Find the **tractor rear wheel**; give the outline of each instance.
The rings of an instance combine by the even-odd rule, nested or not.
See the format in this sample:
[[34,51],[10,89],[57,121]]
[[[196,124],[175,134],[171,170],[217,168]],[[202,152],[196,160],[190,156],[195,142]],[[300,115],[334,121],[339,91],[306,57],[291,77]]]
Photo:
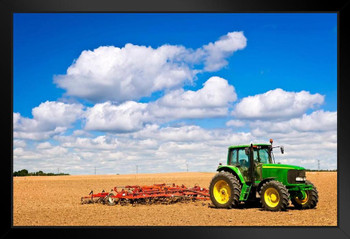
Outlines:
[[231,172],[221,171],[214,176],[211,181],[209,188],[210,198],[213,204],[218,208],[229,208],[236,207],[239,203],[239,199],[241,191],[241,186],[237,178]]
[[273,180],[272,180],[263,184],[261,188],[260,194],[261,202],[263,209],[270,211],[281,211],[286,210],[287,207],[289,203],[289,194],[287,189],[281,182]]
[[318,202],[318,192],[316,188],[310,181],[306,180],[305,184],[308,185],[312,185],[314,189],[305,191],[304,190],[303,197],[304,195],[303,199],[299,199],[297,195],[292,195],[291,200],[293,205],[298,209],[310,209],[315,208]]

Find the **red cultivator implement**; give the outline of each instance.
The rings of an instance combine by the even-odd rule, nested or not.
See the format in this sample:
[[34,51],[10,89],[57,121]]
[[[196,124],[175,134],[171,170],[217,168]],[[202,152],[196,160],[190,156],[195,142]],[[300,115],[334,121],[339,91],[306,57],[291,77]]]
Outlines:
[[89,195],[81,198],[81,204],[92,203],[99,203],[111,205],[115,205],[118,204],[123,205],[130,204],[134,205],[139,204],[153,204],[157,203],[162,204],[169,204],[179,202],[193,201],[200,200],[210,200],[209,191],[210,190],[196,186],[189,188],[185,187],[184,185],[180,186],[174,184],[170,185],[162,184],[155,184],[151,186],[137,186],[139,185],[121,187],[121,191],[116,187],[109,193],[103,191],[100,193],[94,194],[92,190]]

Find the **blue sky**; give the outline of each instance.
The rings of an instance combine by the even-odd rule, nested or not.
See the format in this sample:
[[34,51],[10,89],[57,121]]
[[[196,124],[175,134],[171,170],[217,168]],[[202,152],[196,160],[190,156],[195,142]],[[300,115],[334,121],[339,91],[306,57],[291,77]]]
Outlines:
[[[290,138],[299,138],[308,132],[310,137],[330,137],[330,131],[336,132],[337,90],[337,15],[324,13],[258,14],[137,14],[133,13],[113,14],[62,14],[29,14],[15,13],[14,18],[13,41],[13,112],[21,119],[14,129],[15,151],[21,151],[14,159],[14,168],[29,167],[50,169],[50,164],[41,160],[39,149],[56,149],[63,155],[74,155],[79,162],[84,161],[82,154],[75,146],[67,146],[67,140],[83,139],[92,141],[98,137],[104,137],[106,145],[115,139],[119,142],[136,141],[136,134],[143,132],[152,124],[158,124],[160,135],[163,129],[172,129],[193,126],[211,135],[217,135],[221,129],[232,136],[251,134],[241,140],[255,140],[269,138],[260,132],[267,124],[273,122],[283,128],[288,127],[293,128]],[[126,57],[121,59],[127,64],[125,69],[119,69],[119,64],[106,69],[125,74],[123,79],[139,77],[133,70],[141,71],[146,70],[151,78],[162,77],[170,82],[161,86],[152,83],[145,84],[138,95],[120,90],[113,90],[120,82],[115,75],[98,75],[98,69],[92,69],[93,76],[89,75],[84,67],[87,61],[119,58],[118,49],[125,50]],[[172,110],[160,101],[167,95],[173,99],[204,99],[206,92],[211,92],[215,82],[227,90],[228,95],[219,100],[227,103],[224,107],[216,105],[217,113],[203,110],[214,106],[196,103],[197,111],[192,107],[194,114],[178,112],[177,116],[158,113]],[[159,55],[161,46],[172,46],[179,53],[175,58],[170,58],[170,48],[163,51],[170,60],[164,66],[189,75],[181,78],[177,73],[164,76],[166,68],[150,70],[153,65],[145,66],[135,60],[129,64],[130,54],[135,51]],[[127,129],[117,123],[99,125],[94,113],[102,105],[118,118],[119,106],[129,101],[136,103],[126,106],[138,112],[143,111],[142,119],[125,118],[126,122],[133,122]],[[276,102],[281,104],[277,113],[252,115],[237,109],[240,103],[243,109],[247,97],[252,97],[259,102]],[[51,120],[44,119],[59,103],[74,105],[79,112],[64,124],[59,125]],[[155,138],[154,152],[158,152],[168,144],[181,142],[181,146],[204,142],[180,140],[161,142]],[[336,168],[336,141],[328,150],[332,161],[323,163],[324,167]],[[64,162],[61,167],[72,173],[86,173],[86,169],[74,166]],[[209,156],[208,163],[203,162],[193,167],[205,171],[214,170]],[[287,110],[301,100],[295,95],[303,95],[303,107],[295,107],[295,113]],[[305,126],[312,119],[325,124],[312,129]],[[314,161],[302,162],[292,154],[296,163],[311,167]],[[296,102],[284,102],[278,98],[282,93]],[[111,85],[104,97],[102,92],[108,77]],[[200,91],[211,77],[220,77],[207,84],[208,91]],[[80,57],[84,51],[90,51],[92,59]],[[232,44],[237,44],[237,49],[220,40],[229,38]],[[66,71],[70,68],[78,72],[74,77]],[[33,137],[33,133],[40,133],[48,137]],[[50,101],[52,107],[42,105],[42,111],[39,105]],[[270,106],[255,110],[268,112]],[[57,168],[57,162],[51,159],[52,168]],[[145,82],[138,78],[132,86]],[[110,153],[123,153],[123,147]],[[91,154],[100,155],[101,151],[95,149]],[[109,56],[97,58],[97,52]],[[274,131],[265,132],[271,135],[283,132]],[[29,155],[36,155],[31,161],[25,158]],[[234,31],[241,42],[232,38]],[[294,145],[284,138],[281,143]],[[39,108],[36,115],[31,114],[34,108]],[[80,116],[90,109],[91,115]],[[145,165],[145,172],[154,172]],[[125,47],[129,42],[132,46],[128,51]],[[263,95],[271,90],[270,98]],[[107,166],[102,172],[111,173]],[[86,92],[91,89],[97,89],[92,94]],[[219,47],[210,48],[210,42]],[[180,172],[183,166],[175,166]],[[230,99],[229,92],[236,96]],[[218,45],[225,43],[224,49]],[[228,121],[234,120],[234,126]],[[165,167],[159,171],[168,171]],[[102,63],[102,68],[109,63]],[[83,135],[78,137],[76,131]],[[227,153],[224,146],[222,152]],[[227,146],[233,143],[226,142]]]

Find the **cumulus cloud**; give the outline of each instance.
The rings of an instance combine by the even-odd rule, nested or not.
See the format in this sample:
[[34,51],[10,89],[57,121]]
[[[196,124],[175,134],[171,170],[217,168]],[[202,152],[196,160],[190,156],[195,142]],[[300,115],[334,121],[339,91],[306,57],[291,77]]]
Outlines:
[[161,122],[165,122],[178,119],[185,119],[202,118],[226,116],[228,113],[228,105],[237,99],[234,87],[228,84],[227,80],[219,77],[212,77],[203,84],[203,88],[196,91],[173,90],[169,92],[154,102],[146,103],[140,103],[133,101],[128,101],[118,105],[108,101],[104,103],[97,104],[87,110],[85,115],[86,119],[85,128],[87,130],[112,131],[117,132],[130,132],[140,130],[148,123]]
[[243,32],[231,32],[224,36],[223,36],[217,41],[204,46],[203,47],[206,56],[205,59],[205,66],[204,71],[214,71],[218,70],[228,64],[226,58],[234,52],[245,48],[247,44],[247,40],[243,34]]
[[267,132],[284,133],[288,133],[292,131],[305,132],[333,131],[337,131],[337,112],[332,112],[320,110],[312,112],[311,114],[304,114],[300,117],[288,120],[276,122],[266,121],[256,121],[251,123],[250,126],[254,132]]
[[42,142],[44,143],[40,143],[35,147],[38,149],[46,149],[52,147],[51,143],[47,142]]
[[163,141],[172,141],[177,142],[175,141],[186,142],[193,142],[205,140],[213,140],[214,136],[211,131],[208,131],[198,126],[194,125],[186,125],[179,127],[161,127],[156,124],[146,125],[142,130],[132,134],[132,137],[136,139],[153,139]]
[[166,119],[171,120],[176,119],[203,118],[207,118],[225,116],[228,114],[228,106],[237,99],[237,95],[233,86],[228,84],[227,80],[219,77],[211,77],[203,84],[203,88],[196,91],[190,91],[192,90],[184,91],[183,89],[171,91],[155,102],[149,103],[148,107],[152,115],[159,119]]
[[[67,95],[74,96],[94,102],[113,101],[119,102],[130,100],[137,100],[142,97],[151,95],[153,92],[181,87],[186,82],[191,83],[198,72],[205,71],[213,71],[218,70],[227,64],[226,58],[230,56],[233,52],[242,49],[246,46],[246,39],[242,32],[231,32],[214,42],[204,46],[195,50],[176,45],[163,45],[157,48],[127,44],[121,48],[113,46],[102,46],[93,50],[85,50],[81,54],[67,70],[66,75],[59,75],[54,77],[54,82],[61,88],[65,89]],[[204,69],[195,69],[200,65],[204,65]]]
[[230,120],[226,122],[226,126],[231,127],[229,126],[237,127],[241,127],[245,125],[245,122],[240,120]]
[[301,118],[291,119],[289,123],[293,129],[294,128],[296,130],[305,132],[306,131],[332,131],[337,130],[337,112],[332,112],[320,110],[319,111],[315,111],[313,112],[309,115],[304,114]]
[[59,75],[54,78],[54,82],[60,87],[67,90],[67,95],[76,96],[94,102],[100,102],[108,100],[121,102],[126,100],[137,99],[151,94],[152,92],[182,85],[184,81],[192,81],[193,73],[188,64],[184,64],[181,55],[186,54],[186,48],[179,46],[164,45],[156,49],[149,47],[127,44],[121,48],[110,46],[102,46],[92,51],[88,50],[83,51],[79,57],[68,69],[66,75]]
[[[159,144],[168,143],[178,143],[182,145],[189,144],[200,144],[204,142],[207,148],[215,149],[222,148],[226,148],[230,144],[239,144],[243,142],[249,142],[255,138],[251,133],[241,132],[235,132],[230,129],[206,129],[196,125],[185,125],[178,127],[161,127],[155,124],[151,124],[153,125],[148,125],[141,130],[137,132],[131,133],[128,135],[123,135],[123,138],[128,137],[132,140],[137,142],[137,141],[149,139],[155,141]],[[203,147],[202,149],[196,148],[199,150],[205,150]],[[192,152],[195,153],[196,151]]]
[[126,132],[138,130],[142,128],[144,122],[149,120],[148,114],[146,110],[147,104],[143,103],[139,103],[132,101],[128,101],[119,105],[115,105],[109,101],[104,103],[94,105],[93,107],[88,109],[85,115],[86,119],[85,128],[87,130],[112,131]]
[[202,88],[197,91],[190,91],[192,90],[184,91],[183,89],[172,91],[157,101],[157,104],[164,106],[173,108],[180,107],[193,108],[206,107],[218,107],[227,106],[228,102],[232,102],[236,100],[237,96],[235,90],[233,86],[228,84],[227,80],[215,76],[210,78],[204,83]]
[[80,104],[68,104],[60,102],[48,101],[42,103],[37,107],[33,108],[32,112],[33,118],[22,117],[19,113],[13,113],[13,122],[14,138],[20,138],[38,140],[42,139],[46,139],[55,134],[61,133],[63,132],[74,123],[77,119],[81,117],[83,113],[83,106]]
[[274,90],[271,90],[265,93],[253,96],[249,96],[244,98],[236,105],[234,110],[232,113],[234,116],[240,119],[260,120],[275,119],[286,119],[300,116],[305,113],[309,109],[313,109],[320,105],[324,103],[324,96],[317,93],[315,94],[311,94],[307,91],[293,92],[289,92],[278,88]]
[[27,143],[23,140],[18,139],[14,139],[13,142],[13,147],[16,148],[21,148],[26,147]]
[[103,150],[110,149],[117,149],[118,142],[116,138],[110,137],[103,135],[104,136],[99,136],[95,138],[81,137],[65,137],[65,136],[56,138],[61,141],[63,147],[73,148],[80,149],[96,150],[97,149]]

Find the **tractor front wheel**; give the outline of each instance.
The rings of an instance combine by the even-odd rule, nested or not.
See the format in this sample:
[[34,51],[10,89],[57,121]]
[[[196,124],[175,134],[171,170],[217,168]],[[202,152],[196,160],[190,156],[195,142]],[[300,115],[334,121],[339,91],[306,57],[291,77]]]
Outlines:
[[239,199],[241,191],[241,186],[238,180],[231,172],[221,171],[215,175],[211,181],[209,188],[210,198],[213,204],[218,208],[231,208],[237,206],[239,203]]
[[282,183],[278,181],[273,180],[267,182],[262,185],[260,193],[262,208],[269,211],[281,211],[286,210],[287,207],[289,203],[289,194],[287,189]]
[[299,193],[303,196],[299,198],[297,194],[293,195],[292,194],[291,200],[293,205],[298,209],[310,209],[315,208],[318,202],[318,192],[316,188],[310,181],[306,180],[305,184],[308,185],[312,185],[313,187],[313,189],[311,190],[307,190]]

